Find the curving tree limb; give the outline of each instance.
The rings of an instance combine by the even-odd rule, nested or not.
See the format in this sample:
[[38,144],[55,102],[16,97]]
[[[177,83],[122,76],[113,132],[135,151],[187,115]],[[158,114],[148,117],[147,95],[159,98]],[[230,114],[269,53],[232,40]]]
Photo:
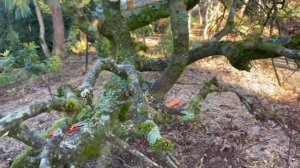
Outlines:
[[49,107],[49,102],[47,101],[39,101],[41,102],[36,102],[29,106],[27,106],[10,113],[11,115],[6,116],[0,119],[0,135],[2,135],[6,132],[18,126],[24,121],[28,119],[44,112],[48,111]]

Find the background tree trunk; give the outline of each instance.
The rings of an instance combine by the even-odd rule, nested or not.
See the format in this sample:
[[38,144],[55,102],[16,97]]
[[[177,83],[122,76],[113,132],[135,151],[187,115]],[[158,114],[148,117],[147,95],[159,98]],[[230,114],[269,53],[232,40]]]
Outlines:
[[42,48],[43,52],[45,56],[46,57],[50,57],[51,55],[51,53],[47,45],[45,38],[45,28],[43,19],[42,14],[36,0],[33,0],[33,1],[35,8],[36,13],[39,24],[40,35],[39,33],[40,44]]
[[48,5],[50,9],[52,18],[53,26],[53,31],[54,29],[53,36],[53,49],[52,53],[55,54],[60,54],[62,58],[63,57],[67,54],[65,54],[64,43],[64,26],[63,15],[61,7],[59,3],[55,0],[48,0]]

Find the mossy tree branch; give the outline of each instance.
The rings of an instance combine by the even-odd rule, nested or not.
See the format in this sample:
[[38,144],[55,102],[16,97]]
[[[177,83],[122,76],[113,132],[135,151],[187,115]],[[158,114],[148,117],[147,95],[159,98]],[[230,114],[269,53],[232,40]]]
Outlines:
[[36,102],[29,106],[27,106],[16,111],[9,113],[12,115],[8,115],[0,119],[0,135],[2,135],[6,132],[14,128],[19,126],[22,122],[28,119],[44,112],[47,112],[49,108],[49,102],[47,101],[39,101],[41,102]]
[[64,136],[64,132],[68,129],[69,125],[67,121],[66,121],[56,130],[55,131],[54,135],[48,140],[40,156],[41,160],[40,161],[40,168],[51,168],[52,166],[52,162],[55,152],[55,151],[59,146],[60,142],[63,140]]
[[173,40],[173,44],[174,48],[172,57],[168,66],[158,79],[154,83],[150,88],[149,92],[153,97],[154,100],[162,100],[167,92],[171,89],[174,84],[179,78],[183,72],[186,65],[189,57],[188,53],[189,49],[189,39],[188,16],[184,0],[173,0],[169,2],[170,4],[170,11],[172,31]]
[[10,130],[8,136],[9,136],[22,142],[27,145],[32,147],[35,149],[42,149],[46,143],[47,142],[46,139],[43,138],[38,135],[34,132],[29,129],[29,127],[24,124],[21,124],[20,126]]
[[112,38],[108,38],[113,46],[115,47],[114,50],[116,50],[114,56],[113,54],[113,58],[119,62],[126,61],[130,62],[135,65],[135,61],[137,58],[137,56],[134,50],[134,44],[132,39],[131,38],[130,34],[129,29],[126,24],[123,15],[121,14],[120,5],[120,1],[117,1],[103,0],[103,8],[104,14],[106,18],[106,26],[110,31],[112,35]]
[[[112,38],[112,33],[109,26],[107,26],[108,22],[104,17],[104,13],[100,13],[104,6],[101,4],[95,4],[96,7],[92,13],[91,10],[85,10],[83,13],[81,5],[79,8],[75,3],[69,1],[63,1],[63,6],[69,16],[75,20],[79,23],[79,28],[91,37],[101,42],[101,35],[102,35],[108,38]],[[136,29],[147,25],[153,22],[162,18],[166,18],[170,16],[169,9],[169,2],[165,0],[145,5],[144,7],[138,9],[134,9],[134,10],[124,15],[124,22],[128,28],[129,32]],[[184,2],[186,3],[187,10],[191,9],[198,4],[199,0],[188,0]],[[92,27],[96,28],[92,31],[90,28]]]

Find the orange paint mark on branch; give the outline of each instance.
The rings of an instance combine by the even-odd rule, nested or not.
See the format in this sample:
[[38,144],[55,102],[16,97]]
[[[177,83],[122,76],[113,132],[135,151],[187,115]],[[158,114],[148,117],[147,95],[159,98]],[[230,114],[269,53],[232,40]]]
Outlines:
[[168,108],[172,108],[178,105],[182,102],[182,100],[178,98],[176,98],[176,99],[170,102],[166,105]]

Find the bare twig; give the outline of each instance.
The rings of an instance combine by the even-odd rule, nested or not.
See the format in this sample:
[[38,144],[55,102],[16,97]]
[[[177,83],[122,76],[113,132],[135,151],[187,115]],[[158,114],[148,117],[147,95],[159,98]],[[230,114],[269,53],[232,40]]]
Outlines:
[[42,75],[42,80],[47,88],[52,100],[54,99],[54,95],[52,94],[51,87],[49,83],[49,79],[47,82],[45,79],[44,75]]
[[242,149],[244,150],[240,151],[242,152],[248,149],[263,143],[268,141],[277,137],[278,136],[273,136],[269,138],[258,142],[248,146]]
[[282,86],[282,84],[281,84],[279,76],[277,70],[276,66],[274,62],[274,58],[270,59],[272,60],[272,66],[274,70],[277,81],[279,86]]
[[116,144],[120,147],[134,156],[138,158],[145,163],[145,166],[153,168],[158,168],[162,167],[160,166],[156,163],[150,159],[142,153],[136,149],[132,146],[131,146],[125,142],[119,139],[112,134],[111,133],[107,133],[107,137]]
[[290,77],[294,75],[295,72],[297,72],[298,68],[296,68],[283,82],[282,84],[286,82],[287,82],[287,81]]

